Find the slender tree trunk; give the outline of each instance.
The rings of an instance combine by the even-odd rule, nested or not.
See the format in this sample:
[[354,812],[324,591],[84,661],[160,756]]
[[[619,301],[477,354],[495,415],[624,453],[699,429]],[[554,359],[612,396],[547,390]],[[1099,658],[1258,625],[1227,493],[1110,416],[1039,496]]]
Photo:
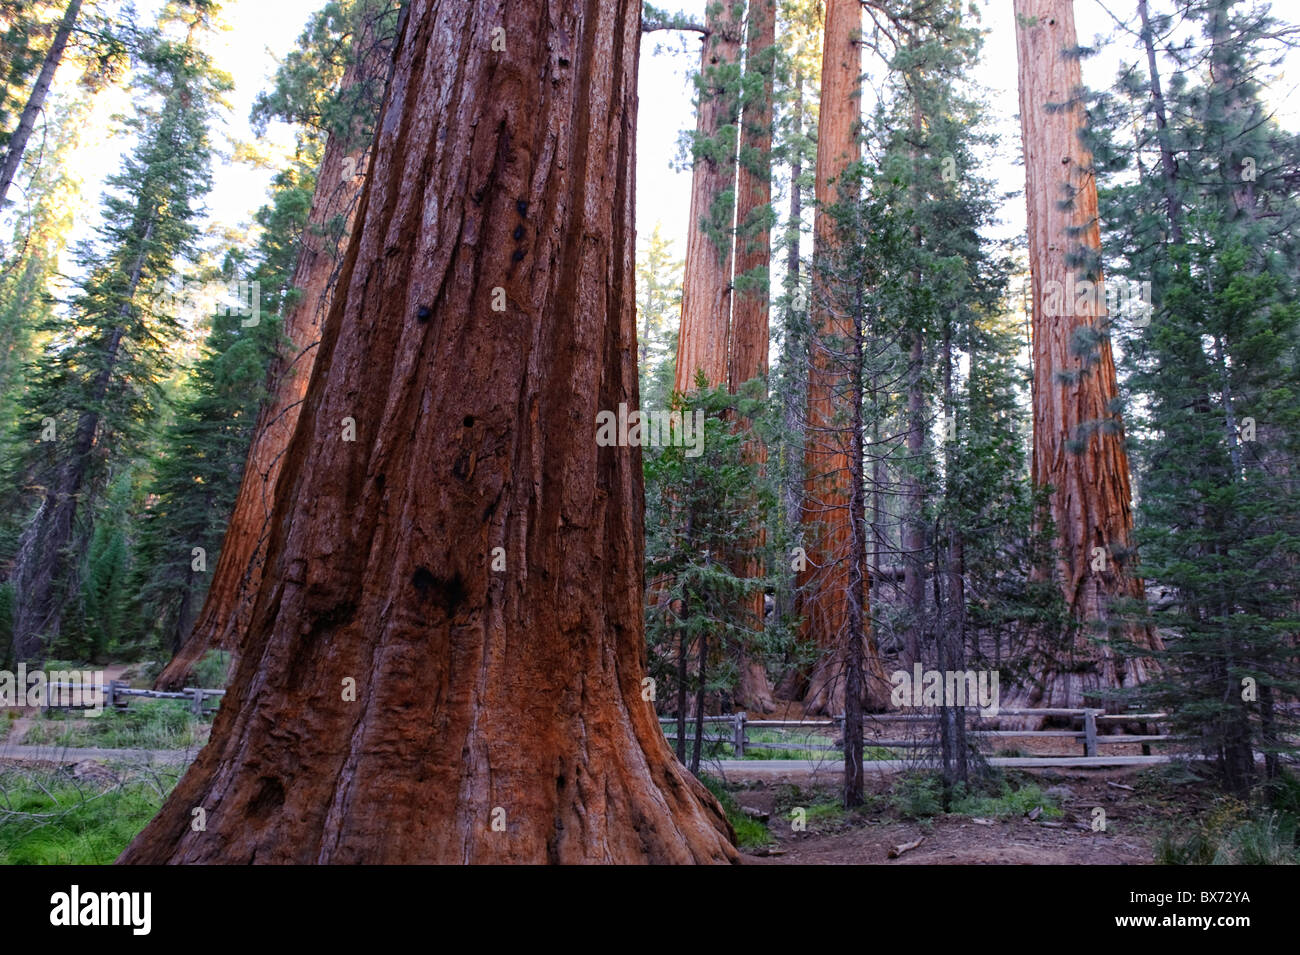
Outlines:
[[83,0],[70,0],[43,63],[42,68],[14,131],[9,140],[0,168],[0,209],[4,204],[9,189],[17,173],[37,116],[42,108],[76,22]]
[[852,461],[857,463],[850,470],[849,520],[851,532],[851,547],[848,570],[848,626],[843,643],[842,664],[845,675],[843,736],[845,760],[844,764],[843,805],[848,809],[864,802],[863,732],[864,664],[866,658],[865,635],[869,629],[870,574],[867,568],[866,526],[866,496],[863,467],[864,413],[863,403],[865,354],[863,297],[859,285],[854,304],[852,344],[853,354],[850,372],[852,429],[850,445]]
[[[767,376],[769,341],[769,290],[771,194],[772,103],[775,49],[775,0],[750,0],[745,73],[760,78],[746,102],[741,126],[735,264],[737,290],[734,297],[729,364],[729,391],[735,395],[746,381]],[[745,710],[770,711],[776,708],[763,662],[740,647],[735,655],[738,672],[737,698]],[[735,424],[749,436],[742,451],[746,462],[756,465],[760,475],[764,474],[768,451],[755,434],[751,420],[741,417]],[[744,623],[759,634],[764,630],[764,592],[758,591],[744,601]],[[761,558],[740,558],[733,570],[746,579],[765,575]],[[747,549],[759,552],[767,539],[762,525],[755,527]]]
[[[955,519],[956,501],[948,506],[946,544],[942,555],[946,570],[940,575],[940,549],[936,532],[935,565],[935,589],[939,640],[945,647],[940,669],[964,673],[966,666],[966,646],[963,531]],[[969,778],[965,706],[945,706],[942,714],[945,794],[950,795],[955,784],[966,784]],[[942,347],[943,379],[943,399],[946,419],[955,421],[954,370],[951,323],[945,323]],[[947,491],[951,497],[957,466],[955,436],[945,439],[945,472],[948,477]]]
[[1166,210],[1170,225],[1169,239],[1172,244],[1182,244],[1183,236],[1181,204],[1177,191],[1177,169],[1168,129],[1167,112],[1162,87],[1152,28],[1149,17],[1147,0],[1138,0],[1137,8],[1141,23],[1140,36],[1147,57],[1151,95],[1161,160],[1161,175],[1165,196]]
[[[193,667],[208,649],[222,649],[237,654],[247,628],[263,571],[273,503],[284,456],[296,424],[316,356],[322,322],[336,288],[341,260],[353,223],[369,150],[371,121],[356,118],[348,135],[331,134],[327,139],[291,285],[300,294],[285,314],[283,330],[287,340],[268,368],[267,392],[270,397],[259,410],[239,489],[203,607],[188,640],[155,680],[156,689],[173,690],[184,686]],[[390,67],[392,45],[371,34],[358,41],[358,54],[345,73],[340,85],[343,91],[382,83]]]
[[694,735],[690,767],[691,772],[698,775],[700,765],[704,728],[705,703],[709,644],[707,631],[701,633],[699,643],[698,682],[696,690],[694,722]]
[[820,650],[821,660],[814,668],[804,697],[808,712],[845,713],[844,647],[861,637],[863,701],[878,709],[888,703],[888,686],[872,639],[861,633],[851,633],[850,610],[855,599],[865,599],[867,581],[860,596],[851,583],[855,535],[851,512],[851,472],[863,464],[850,458],[854,445],[851,425],[837,417],[839,401],[847,387],[842,351],[851,347],[854,326],[847,313],[850,305],[832,277],[841,240],[831,207],[853,195],[841,193],[843,174],[860,159],[858,138],[861,6],[854,0],[828,0],[825,20],[816,180],[818,208],[815,227],[807,423],[805,438],[805,497],[802,517],[808,566],[799,574],[802,638]]
[[695,390],[697,374],[702,370],[710,388],[727,382],[733,258],[734,203],[737,169],[734,134],[738,118],[738,98],[730,72],[740,60],[743,5],[732,0],[717,0],[708,6],[701,62],[697,136],[712,143],[708,155],[696,156],[693,171],[689,225],[683,278],[681,314],[674,389],[683,393]]
[[1052,485],[1051,511],[1058,533],[1058,575],[1066,604],[1079,625],[1063,646],[1036,645],[1033,675],[1037,685],[1026,695],[1033,705],[1080,706],[1086,694],[1143,683],[1154,665],[1148,657],[1120,655],[1109,638],[1123,634],[1143,648],[1158,649],[1160,640],[1145,628],[1126,628],[1111,619],[1110,603],[1119,598],[1143,600],[1143,585],[1129,565],[1134,561],[1129,467],[1117,405],[1116,375],[1105,325],[1105,296],[1077,294],[1078,282],[1102,283],[1097,197],[1091,156],[1079,138],[1086,117],[1079,96],[1081,77],[1071,0],[1015,0],[1033,306],[1034,436],[1032,475],[1035,485]]
[[[921,327],[911,329],[907,390],[907,463],[904,472],[903,492],[905,511],[901,532],[902,565],[904,573],[903,594],[907,612],[907,627],[905,639],[908,660],[913,663],[920,661],[924,610],[926,553],[925,522],[923,517],[924,495],[920,473],[925,446],[926,406],[924,387],[925,350]],[[911,145],[912,180],[909,191],[918,209],[923,198],[921,187],[920,150],[925,128],[919,103],[914,98],[911,110]],[[919,252],[922,242],[921,226],[917,222],[911,229],[913,243]],[[912,275],[913,287],[920,291],[924,279],[919,269],[914,269]],[[914,77],[909,86],[915,90],[919,84]]]
[[[643,494],[639,448],[596,445],[597,412],[637,403],[633,187],[639,10],[630,0],[586,0],[549,7],[537,0],[509,4],[494,18],[475,5],[412,0],[352,237],[276,495],[266,568],[238,669],[206,746],[159,813],[124,852],[121,862],[325,863],[694,862],[736,860],[730,829],[715,799],[674,761],[650,704],[643,700]],[[206,807],[206,832],[191,828],[194,807]],[[491,571],[494,553],[505,555],[506,571]],[[344,418],[355,424],[355,441],[345,440]]]
[[[797,305],[801,277],[800,242],[802,230],[802,191],[799,183],[802,173],[802,150],[796,145],[790,152],[790,192],[786,230],[786,272],[784,283],[787,301],[782,366],[793,373],[784,396],[783,418],[786,437],[785,449],[801,448],[804,440],[803,416],[806,405],[806,384],[801,371],[807,367],[805,338],[796,327]],[[792,462],[783,461],[782,504],[786,527],[795,527],[799,524],[802,508],[802,488],[793,478]],[[796,698],[803,690],[802,675],[793,667],[779,680],[773,695],[788,699]],[[792,127],[796,141],[803,136],[803,76],[796,72]],[[792,588],[784,587],[779,591],[774,614],[779,619],[788,619],[795,611],[795,598]]]
[[679,632],[678,645],[677,676],[677,735],[675,753],[677,760],[685,766],[686,760],[686,741],[688,654],[689,649],[687,632],[684,628]]
[[94,380],[87,408],[79,416],[69,456],[59,470],[38,511],[22,535],[14,569],[15,597],[13,636],[16,662],[39,663],[49,641],[59,633],[65,602],[58,591],[67,583],[68,549],[73,540],[75,521],[102,417],[97,409],[102,407],[118,365],[122,340],[140,282],[147,252],[155,226],[157,213],[152,210],[141,216],[140,247],[129,274],[119,310],[120,321],[103,340],[104,360]]

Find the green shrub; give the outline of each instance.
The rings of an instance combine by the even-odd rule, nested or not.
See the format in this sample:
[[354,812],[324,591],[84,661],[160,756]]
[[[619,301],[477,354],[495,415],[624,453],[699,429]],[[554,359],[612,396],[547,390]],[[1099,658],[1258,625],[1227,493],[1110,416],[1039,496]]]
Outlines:
[[225,689],[228,683],[232,654],[225,651],[210,648],[194,666],[192,674],[195,686],[203,688]]
[[732,795],[726,788],[723,782],[715,777],[705,774],[700,777],[701,781],[717,799],[721,805],[736,835],[737,845],[744,849],[772,844],[773,840],[766,826],[761,822],[743,813]]
[[53,711],[32,726],[24,739],[24,744],[117,749],[189,749],[201,742],[200,728],[205,724],[193,715],[184,701],[163,699],[138,699],[125,710],[106,709],[98,718],[85,718],[62,711]]
[[1007,818],[1022,816],[1041,806],[1043,818],[1051,819],[1060,818],[1063,814],[1062,810],[1054,804],[1052,797],[1047,796],[1037,784],[1029,783],[1014,789],[1009,782],[1004,781],[998,795],[972,794],[955,795],[951,805],[951,812],[955,814],[983,817]]
[[915,773],[902,776],[894,784],[891,790],[890,801],[892,808],[904,819],[922,819],[931,817],[942,812],[942,781],[938,775],[930,773]]

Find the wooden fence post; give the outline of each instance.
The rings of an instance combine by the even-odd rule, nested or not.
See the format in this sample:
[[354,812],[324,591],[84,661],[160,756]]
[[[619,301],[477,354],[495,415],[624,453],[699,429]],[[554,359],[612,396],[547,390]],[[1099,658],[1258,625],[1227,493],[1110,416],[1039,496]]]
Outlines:
[[202,717],[202,705],[204,696],[204,692],[202,688],[191,688],[190,691],[193,697],[192,704],[192,710],[195,716]]
[[745,747],[745,730],[746,714],[743,710],[734,715],[733,745],[736,758],[743,758]]
[[1089,708],[1085,710],[1084,718],[1085,724],[1085,756],[1097,757],[1097,728],[1096,717],[1099,710]]

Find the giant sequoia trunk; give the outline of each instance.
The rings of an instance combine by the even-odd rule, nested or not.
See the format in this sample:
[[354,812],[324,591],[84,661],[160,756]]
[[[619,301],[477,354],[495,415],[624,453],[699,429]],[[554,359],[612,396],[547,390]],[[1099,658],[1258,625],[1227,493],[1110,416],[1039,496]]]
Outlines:
[[1153,663],[1147,658],[1119,653],[1110,640],[1124,635],[1141,647],[1156,649],[1159,637],[1142,628],[1125,627],[1113,619],[1112,604],[1123,599],[1142,600],[1143,588],[1133,566],[1130,478],[1121,420],[1116,410],[1116,374],[1105,326],[1105,293],[1088,295],[1085,280],[1100,288],[1098,205],[1091,156],[1080,138],[1086,117],[1080,100],[1081,75],[1071,0],[1015,0],[1021,119],[1025,155],[1029,250],[1032,284],[1034,389],[1032,474],[1035,485],[1052,485],[1051,511],[1058,533],[1058,575],[1066,603],[1079,626],[1064,646],[1041,644],[1034,647],[1033,675],[1036,685],[1026,696],[1029,703],[1046,706],[1080,706],[1085,694],[1144,682]]
[[[746,381],[767,376],[769,344],[769,289],[771,194],[772,96],[775,47],[775,0],[750,0],[747,31],[746,73],[755,80],[745,101],[741,127],[737,196],[737,232],[735,252],[736,289],[732,309],[729,367],[729,389],[734,395]],[[776,706],[762,661],[742,652],[738,659],[738,702],[747,710],[770,711]],[[744,450],[745,460],[764,470],[768,454],[749,420],[741,418],[736,424],[749,435]],[[764,627],[764,594],[759,591],[745,601],[745,623],[761,633]],[[736,570],[741,576],[756,577],[765,573],[761,559],[742,560]],[[766,538],[762,527],[757,527],[751,542],[754,550],[761,548]]]
[[702,370],[710,388],[727,382],[732,265],[733,199],[736,180],[735,130],[738,116],[738,102],[735,78],[729,74],[740,60],[741,22],[732,0],[717,0],[708,6],[700,72],[696,156],[694,160],[674,389],[680,392],[694,391],[697,375]]
[[[412,0],[357,219],[299,420],[277,487],[266,568],[239,668],[206,747],[155,818],[122,854],[123,862],[683,862],[736,860],[724,815],[702,786],[676,764],[641,688],[645,672],[642,611],[643,495],[639,448],[596,446],[596,414],[636,403],[633,190],[638,7],[630,0],[511,3],[496,17],[479,5]],[[191,827],[196,807],[206,809],[206,832]]]
[[869,628],[870,574],[853,570],[858,557],[852,525],[851,468],[861,468],[861,460],[852,460],[853,426],[847,417],[848,365],[844,352],[856,338],[846,295],[835,277],[837,253],[841,240],[831,206],[854,197],[841,191],[843,175],[860,157],[858,137],[861,9],[856,0],[827,0],[815,188],[818,207],[815,223],[807,424],[805,435],[805,494],[802,515],[807,566],[799,575],[802,637],[820,650],[820,660],[812,671],[805,694],[807,711],[840,714],[845,712],[846,647],[861,648],[861,699],[872,708],[884,708],[889,690],[873,640],[866,633],[852,633],[851,619],[860,619],[862,629]]
[[[316,356],[322,322],[335,289],[342,254],[351,231],[371,135],[372,118],[356,116],[349,130],[338,130],[328,136],[291,283],[299,294],[284,316],[285,343],[268,370],[268,399],[259,411],[239,489],[204,605],[187,641],[160,674],[154,686],[172,691],[184,685],[192,668],[209,648],[222,649],[236,654],[248,626],[263,570],[273,502],[286,449],[292,436]],[[372,35],[358,40],[358,55],[344,73],[341,90],[381,89],[391,60],[392,44]],[[362,101],[371,96],[364,91],[353,97]]]

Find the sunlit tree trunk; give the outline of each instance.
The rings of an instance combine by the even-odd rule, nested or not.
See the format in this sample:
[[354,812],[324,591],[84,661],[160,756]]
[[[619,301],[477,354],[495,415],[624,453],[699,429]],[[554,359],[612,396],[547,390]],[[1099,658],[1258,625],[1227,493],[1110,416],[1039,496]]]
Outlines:
[[862,627],[869,628],[869,574],[858,574],[859,588],[852,588],[851,566],[856,559],[851,514],[851,469],[862,466],[849,455],[853,446],[852,423],[837,411],[836,395],[846,388],[844,359],[831,351],[848,347],[855,337],[848,304],[831,275],[840,239],[830,208],[840,200],[842,174],[859,159],[858,120],[860,109],[860,5],[852,0],[827,0],[815,188],[818,207],[815,223],[807,426],[805,437],[805,496],[802,517],[808,566],[799,574],[802,637],[822,653],[810,677],[804,700],[809,711],[843,714],[845,695],[845,646],[860,645],[863,655],[861,687],[865,702],[878,708],[888,701],[888,686],[870,634],[849,634],[852,603],[860,600]]
[[698,373],[702,371],[710,388],[727,382],[736,176],[736,139],[739,101],[733,73],[740,61],[744,4],[727,0],[716,0],[707,6],[698,95],[697,124],[697,149],[693,170],[686,255],[683,276],[681,320],[676,361],[675,391],[694,391]]
[[[737,859],[718,803],[673,759],[643,685],[643,491],[639,448],[596,445],[596,413],[637,402],[633,187],[639,6],[630,0],[518,1],[499,8],[412,0],[356,221],[295,433],[277,487],[266,567],[244,651],[207,745],[158,814],[126,850],[121,862],[431,863],[706,862]],[[206,809],[206,832],[191,827],[197,806]]]
[[[154,686],[172,691],[188,683],[190,671],[208,649],[222,649],[236,654],[247,629],[263,569],[273,503],[284,455],[295,427],[317,353],[321,324],[335,290],[342,256],[352,227],[370,143],[370,122],[360,115],[353,119],[350,130],[331,133],[327,138],[291,284],[298,294],[284,316],[283,333],[286,340],[268,369],[268,399],[259,411],[238,492],[206,599],[188,639],[160,674]],[[345,72],[340,88],[345,91],[382,85],[389,67],[393,46],[372,35],[358,42],[358,55]]]
[[[769,272],[771,252],[771,203],[772,94],[776,36],[775,0],[750,0],[747,32],[746,73],[755,80],[745,101],[740,134],[735,279],[729,363],[729,390],[735,394],[746,381],[767,376],[769,341]],[[763,662],[744,650],[737,654],[738,680],[737,699],[746,710],[771,711],[775,705]],[[745,460],[764,470],[767,458],[766,449],[753,431],[752,422],[742,417],[736,424],[750,435],[744,449]],[[758,591],[745,601],[744,624],[760,632],[764,629],[764,594]],[[765,571],[761,560],[741,560],[736,572],[745,577],[761,577]],[[755,550],[761,548],[766,538],[762,527],[757,527],[750,543]]]
[[1066,604],[1078,626],[1064,645],[1036,645],[1029,702],[1045,706],[1080,706],[1086,693],[1145,682],[1153,663],[1142,655],[1123,656],[1111,639],[1124,635],[1140,646],[1156,649],[1160,640],[1146,629],[1122,626],[1111,612],[1115,600],[1143,600],[1143,586],[1134,571],[1130,477],[1118,404],[1116,374],[1105,325],[1105,293],[1088,295],[1084,282],[1101,283],[1098,207],[1092,157],[1079,137],[1087,118],[1080,100],[1081,75],[1071,0],[1015,0],[1021,119],[1025,157],[1032,300],[1034,385],[1032,478],[1036,486],[1052,485],[1051,512],[1058,534],[1058,575]]
[[0,209],[4,204],[10,187],[16,175],[37,117],[42,109],[55,75],[60,64],[79,15],[83,0],[70,0],[44,59],[41,69],[0,162]]

